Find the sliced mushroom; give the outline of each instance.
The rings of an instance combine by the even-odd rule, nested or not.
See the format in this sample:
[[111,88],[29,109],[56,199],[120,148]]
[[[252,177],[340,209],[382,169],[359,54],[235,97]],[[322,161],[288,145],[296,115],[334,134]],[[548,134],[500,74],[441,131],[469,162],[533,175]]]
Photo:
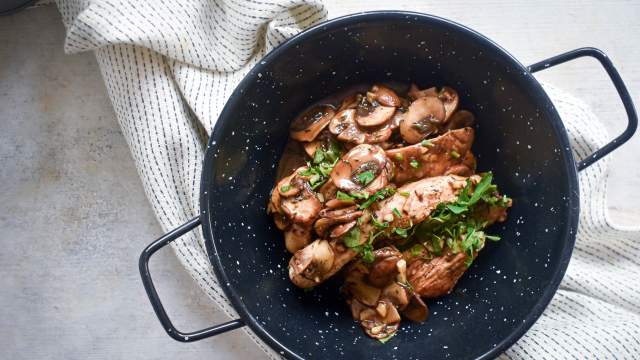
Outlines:
[[438,94],[437,89],[434,87],[429,88],[424,90],[420,90],[415,84],[411,84],[411,86],[408,92],[409,97],[415,100],[422,97],[436,97]]
[[375,259],[371,266],[368,276],[368,281],[373,285],[381,288],[395,280],[398,271],[396,263],[402,259],[402,254],[394,247],[386,247],[375,250],[374,253]]
[[396,110],[395,107],[392,107],[379,105],[374,107],[358,107],[356,121],[360,125],[366,127],[377,126],[381,125],[385,123],[390,119],[391,119]]
[[452,114],[457,110],[459,102],[459,98],[458,94],[455,90],[450,87],[444,86],[438,94],[438,98],[443,102],[445,110],[444,122],[448,121]]
[[398,107],[402,105],[402,102],[399,96],[391,89],[383,85],[375,84],[367,94],[367,97],[371,103],[376,102],[384,106],[391,107]]
[[285,216],[284,215],[279,213],[275,213],[274,216],[274,221],[276,225],[276,227],[280,230],[285,230],[291,223],[289,219]]
[[[294,195],[286,197],[281,196],[279,209],[293,222],[305,225],[314,221],[321,209],[322,204],[316,195],[311,189],[307,181],[298,175],[300,169],[297,169],[293,178],[288,184],[289,188],[279,189],[277,191],[288,190],[285,192],[281,192],[280,195],[294,192]],[[296,187],[296,190],[291,190]]]
[[393,304],[402,308],[409,303],[409,299],[406,288],[402,286],[397,282],[392,282],[385,287],[382,292],[382,298],[387,299],[393,303]]
[[465,110],[458,110],[452,114],[445,126],[444,131],[458,129],[466,127],[472,127],[475,123],[475,119],[474,115],[470,112]]
[[371,144],[375,144],[384,142],[390,138],[393,132],[393,128],[390,121],[389,122],[376,130],[365,134],[365,142]]
[[310,226],[305,226],[295,223],[293,223],[284,233],[285,241],[285,245],[287,249],[290,253],[294,253],[299,250],[303,248],[309,244],[311,240],[311,231]]
[[402,137],[407,143],[414,144],[420,142],[428,136],[438,131],[438,125],[444,121],[445,115],[445,109],[442,101],[435,97],[422,97],[414,101],[410,106],[400,126],[400,133]]
[[335,225],[340,224],[347,223],[353,221],[359,217],[362,216],[363,212],[358,210],[356,206],[351,206],[351,207],[334,210],[323,209],[319,214],[319,219],[315,222],[314,227],[315,231],[319,236],[324,237],[330,228]]
[[[392,169],[390,161],[386,156],[384,150],[378,146],[366,144],[362,144],[355,147],[342,157],[334,167],[330,176],[336,186],[340,189],[346,191],[366,192],[372,194],[381,189],[387,185],[392,174]],[[364,172],[372,173],[374,178],[361,176]],[[372,181],[363,183],[363,179]]]
[[344,235],[348,232],[354,227],[355,227],[357,222],[355,220],[350,222],[339,225],[335,227],[334,227],[329,236],[331,238],[338,238]]
[[342,111],[341,111],[330,121],[329,128],[330,132],[337,136],[338,139],[347,142],[361,144],[365,142],[365,133],[359,129],[356,123],[356,109],[347,109]]
[[379,288],[367,284],[365,280],[368,270],[364,264],[357,262],[348,269],[343,288],[344,292],[366,305],[374,307],[376,306],[382,292]]
[[292,271],[303,275],[307,279],[313,280],[315,283],[319,283],[325,274],[331,270],[334,262],[334,253],[332,248],[327,240],[318,239],[302,249],[296,252],[290,264],[290,277]]
[[364,309],[360,313],[359,319],[362,327],[369,336],[373,338],[380,339],[390,336],[396,332],[399,326],[400,316],[396,308],[392,305],[387,305],[385,302],[386,310],[386,315],[384,318],[380,316],[378,312],[371,308]]
[[333,106],[324,104],[325,105],[315,105],[306,110],[293,121],[290,127],[290,137],[296,140],[307,142],[314,140],[319,133],[329,124],[330,120],[334,117],[335,113]]
[[355,93],[348,96],[343,99],[340,106],[338,110],[339,112],[348,109],[355,109],[361,101],[363,97],[360,93]]
[[410,299],[408,305],[401,310],[403,316],[408,319],[415,322],[423,322],[427,319],[428,315],[428,308],[427,306],[418,295],[414,294]]

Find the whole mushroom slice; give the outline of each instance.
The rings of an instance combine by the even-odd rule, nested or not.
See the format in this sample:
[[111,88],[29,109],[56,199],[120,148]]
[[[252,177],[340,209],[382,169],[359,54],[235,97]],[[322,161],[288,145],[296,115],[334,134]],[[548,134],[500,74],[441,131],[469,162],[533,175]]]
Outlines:
[[358,93],[354,93],[344,98],[341,103],[339,109],[338,107],[338,112],[349,109],[355,109],[362,100],[363,96],[363,95]]
[[334,116],[329,125],[329,130],[332,134],[336,135],[339,140],[352,143],[361,144],[365,142],[365,133],[359,129],[356,123],[356,109],[347,109],[341,111]]
[[424,90],[420,90],[415,84],[411,84],[410,88],[408,92],[409,97],[414,100],[423,97],[437,97],[438,93],[436,87],[432,87]]
[[[311,224],[315,219],[322,208],[322,204],[315,193],[311,189],[308,182],[296,175],[289,183],[289,188],[279,188],[278,191],[286,190],[284,194],[291,192],[291,188],[296,188],[297,190],[294,195],[285,197],[283,196],[280,197],[280,209],[292,222],[302,224]],[[297,170],[294,174],[298,174]]]
[[298,141],[309,142],[315,139],[318,134],[329,124],[330,120],[334,117],[335,113],[333,106],[325,104],[311,106],[296,118],[295,118],[290,127],[290,137]]
[[375,144],[382,143],[388,140],[391,136],[393,132],[393,127],[390,121],[381,127],[371,132],[365,133],[365,142],[371,144]]
[[391,89],[383,85],[379,84],[375,84],[367,94],[367,97],[371,103],[376,102],[384,106],[391,107],[398,107],[402,105],[402,101],[400,97]]
[[445,109],[441,100],[436,97],[423,97],[415,100],[409,107],[400,126],[400,134],[405,141],[410,144],[415,144],[421,141],[430,135],[438,132],[438,125],[444,121],[445,117]]
[[370,195],[383,188],[388,184],[392,173],[391,161],[386,156],[384,150],[377,145],[362,144],[353,148],[342,157],[337,163],[330,174],[333,183],[341,190],[351,192],[365,192]]
[[455,113],[458,107],[459,103],[459,98],[458,94],[454,89],[450,87],[445,86],[438,92],[438,98],[442,101],[444,105],[445,113],[444,122],[448,121],[451,116]]
[[361,126],[368,127],[377,126],[381,125],[385,123],[390,119],[391,119],[396,110],[396,108],[392,106],[385,106],[380,105],[372,107],[364,107],[360,106],[357,110],[356,122]]
[[305,278],[310,279],[319,284],[324,274],[330,271],[334,262],[334,252],[331,246],[327,240],[318,239],[296,252],[290,263],[290,276],[292,271],[300,274],[304,274]]

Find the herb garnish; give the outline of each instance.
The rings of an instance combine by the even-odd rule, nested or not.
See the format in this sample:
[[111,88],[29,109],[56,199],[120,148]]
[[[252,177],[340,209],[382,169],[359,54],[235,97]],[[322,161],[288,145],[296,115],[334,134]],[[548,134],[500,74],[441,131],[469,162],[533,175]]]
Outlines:
[[410,161],[409,165],[413,168],[417,168],[421,165],[420,164],[417,160],[414,159]]
[[291,188],[291,185],[290,184],[286,184],[280,187],[280,191],[284,193],[288,192]]
[[353,196],[350,195],[338,190],[336,193],[336,199],[343,201],[348,201],[352,202],[355,200]]
[[375,202],[381,200],[383,200],[388,197],[394,194],[396,190],[393,188],[388,187],[377,191],[373,195],[369,196],[367,200],[361,204],[359,205],[359,209],[365,209],[367,208]]
[[315,190],[324,184],[327,180],[334,166],[341,156],[341,149],[338,143],[332,141],[326,146],[318,147],[314,153],[312,160],[307,162],[307,169],[299,172],[299,175],[307,177],[312,189]]
[[431,147],[435,145],[430,141],[431,140],[426,139],[421,141],[421,145],[425,147]]
[[456,159],[460,158],[461,155],[457,152],[458,151],[453,150],[450,152],[450,156]]
[[361,185],[365,186],[367,185],[375,179],[375,175],[373,171],[372,170],[368,170],[361,173],[356,176]]
[[[411,249],[413,254],[415,245],[422,245],[431,253],[437,256],[441,255],[446,246],[454,253],[464,252],[467,256],[465,263],[469,267],[474,259],[476,254],[484,245],[485,240],[498,241],[499,237],[485,234],[483,230],[488,223],[475,215],[475,209],[480,202],[490,205],[507,206],[509,202],[509,198],[505,196],[497,197],[497,187],[491,183],[493,178],[492,173],[485,173],[472,192],[470,179],[454,202],[439,204],[431,214],[429,218],[414,228],[415,240],[408,243],[405,249]],[[394,229],[395,234],[402,236],[405,232],[400,229],[400,234]]]
[[396,335],[397,332],[394,332],[387,336],[382,338],[379,338],[378,341],[383,344],[385,344],[387,342]]

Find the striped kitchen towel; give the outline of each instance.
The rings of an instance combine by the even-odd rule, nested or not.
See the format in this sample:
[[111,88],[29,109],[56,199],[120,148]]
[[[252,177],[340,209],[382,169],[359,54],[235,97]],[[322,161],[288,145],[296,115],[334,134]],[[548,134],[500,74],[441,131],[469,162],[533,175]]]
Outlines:
[[[175,228],[198,214],[199,181],[202,161],[207,139],[226,100],[238,82],[259,59],[284,40],[303,29],[327,18],[327,10],[320,1],[165,0],[143,1],[117,0],[57,0],[67,28],[66,52],[94,51],[119,122],[128,143],[149,200],[164,230]],[[577,243],[569,268],[558,292],[541,318],[526,335],[501,356],[514,359],[607,358],[633,358],[640,354],[640,288],[634,281],[640,274],[640,228],[619,228],[608,220],[606,204],[606,158],[580,173],[581,212]],[[555,104],[569,132],[576,157],[582,158],[603,144],[608,137],[605,128],[584,104],[567,94],[547,85],[546,89]],[[209,264],[202,238],[198,232],[192,232],[172,244],[177,257],[198,284],[220,308],[233,318],[238,316],[221,290]],[[280,357],[245,327],[245,331],[270,358]]]

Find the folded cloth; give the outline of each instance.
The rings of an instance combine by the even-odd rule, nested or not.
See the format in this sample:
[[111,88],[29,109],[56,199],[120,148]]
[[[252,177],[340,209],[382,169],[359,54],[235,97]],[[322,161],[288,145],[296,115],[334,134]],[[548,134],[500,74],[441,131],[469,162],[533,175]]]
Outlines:
[[[288,0],[252,1],[159,0],[143,2],[124,0],[57,0],[67,29],[66,52],[94,51],[119,122],[129,145],[148,198],[164,230],[175,228],[198,214],[199,180],[206,141],[226,100],[236,85],[255,63],[274,47],[299,31],[327,18],[327,10],[319,1]],[[640,229],[623,229],[610,224],[606,208],[606,158],[580,173],[582,210],[576,248],[567,273],[557,294],[541,318],[530,331],[502,356],[508,358],[631,358],[640,353],[640,287],[635,285],[634,276],[640,275]],[[568,129],[575,157],[582,158],[603,144],[607,136],[603,126],[583,103],[556,89],[545,86]],[[238,315],[224,295],[210,266],[201,234],[195,230],[171,244],[179,260],[198,284],[221,309],[234,319]],[[270,358],[279,358],[278,354],[267,346],[249,329],[244,330]]]

